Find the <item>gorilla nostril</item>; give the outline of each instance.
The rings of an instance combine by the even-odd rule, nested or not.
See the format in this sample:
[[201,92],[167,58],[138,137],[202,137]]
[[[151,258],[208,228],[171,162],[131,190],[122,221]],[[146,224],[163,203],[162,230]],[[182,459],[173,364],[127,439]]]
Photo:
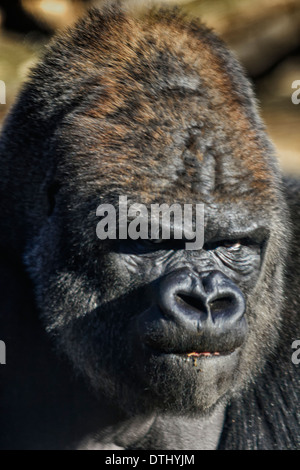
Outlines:
[[220,272],[216,271],[205,273],[195,276],[188,271],[181,271],[167,276],[160,281],[157,302],[164,316],[191,331],[209,330],[211,335],[213,330],[219,333],[231,328],[237,326],[242,319],[245,311],[245,299],[238,287],[228,278]]
[[186,304],[186,305],[195,309],[202,312],[207,312],[208,309],[206,303],[199,297],[194,297],[190,295],[184,294],[177,294],[177,298],[179,299],[179,302]]
[[229,295],[221,298],[218,298],[210,302],[209,303],[210,310],[212,315],[218,314],[233,308],[234,307],[236,302],[234,297]]
[[187,307],[195,310],[202,313],[209,313],[213,321],[220,315],[231,315],[235,310],[237,306],[237,302],[235,296],[230,294],[218,297],[210,301],[207,298],[199,296],[194,296],[186,294],[178,293],[176,297],[178,303]]

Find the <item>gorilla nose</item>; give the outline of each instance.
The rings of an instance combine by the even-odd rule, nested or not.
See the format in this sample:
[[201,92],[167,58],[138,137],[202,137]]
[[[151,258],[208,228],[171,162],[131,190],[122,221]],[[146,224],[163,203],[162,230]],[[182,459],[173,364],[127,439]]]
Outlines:
[[197,274],[188,270],[182,270],[165,277],[160,283],[158,295],[158,304],[165,317],[173,320],[174,322],[188,330],[210,330],[211,332],[228,330],[238,324],[245,312],[245,302],[244,297],[240,290],[229,278],[219,271],[213,271]]
[[248,330],[245,315],[245,299],[237,285],[229,278],[219,271],[203,272],[199,274],[189,269],[185,268],[168,274],[153,284],[150,293],[152,298],[150,307],[143,312],[137,319],[138,333],[137,338],[147,346],[162,353],[203,355],[212,353],[220,355],[226,355],[234,351],[244,343]]

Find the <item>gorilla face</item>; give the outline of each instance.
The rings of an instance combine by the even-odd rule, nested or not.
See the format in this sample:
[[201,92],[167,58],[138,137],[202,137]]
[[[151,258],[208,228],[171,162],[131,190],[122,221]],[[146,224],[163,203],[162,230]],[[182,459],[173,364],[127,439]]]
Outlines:
[[[231,200],[206,201],[200,190],[196,195],[186,180],[186,191],[176,192],[176,183],[171,190],[176,202],[205,201],[205,243],[202,250],[185,250],[185,240],[163,240],[159,243],[149,240],[99,240],[96,235],[96,209],[98,200],[113,202],[115,195],[110,193],[103,198],[101,188],[97,199],[93,190],[86,196],[86,183],[78,182],[76,194],[73,185],[61,186],[56,196],[55,208],[33,244],[27,256],[27,264],[35,282],[38,301],[46,328],[54,337],[59,349],[65,352],[79,371],[88,379],[97,394],[104,394],[131,413],[156,409],[170,410],[182,413],[203,413],[239,390],[261,366],[266,355],[271,351],[279,320],[281,267],[275,264],[281,255],[277,247],[279,234],[272,231],[272,213],[259,205],[257,212],[252,200],[252,210]],[[139,190],[131,195],[131,200],[140,200]],[[156,194],[149,180],[149,195]],[[170,197],[165,196],[163,202],[170,202]]]
[[[126,20],[123,32],[128,33],[127,51],[111,49],[112,35],[102,37],[101,63],[94,67],[101,78],[99,88],[87,89],[81,104],[62,118],[51,139],[51,151],[58,158],[54,177],[48,185],[48,214],[35,237],[28,245],[25,259],[36,288],[37,300],[46,329],[55,339],[58,349],[64,352],[101,398],[103,394],[131,413],[158,409],[187,413],[204,413],[236,393],[257,373],[275,344],[280,317],[283,260],[285,255],[282,243],[285,223],[284,204],[277,188],[277,169],[272,156],[272,148],[263,131],[248,84],[235,61],[220,42],[202,27],[186,27],[184,37],[177,21],[166,26],[162,19],[152,31]],[[155,244],[152,240],[99,240],[96,235],[96,209],[100,203],[116,204],[120,195],[127,196],[130,202],[168,204],[203,203],[205,208],[205,243],[202,250],[186,250],[183,242],[171,238]],[[76,61],[86,60],[88,45],[77,51]],[[55,62],[53,55],[62,54],[53,47],[51,68]],[[106,68],[107,53],[111,66]],[[114,62],[114,54],[118,55],[119,62]]]
[[[150,240],[121,240],[100,242],[95,234],[96,218],[87,212],[68,210],[69,220],[81,218],[81,227],[73,232],[65,222],[67,215],[63,207],[69,207],[62,190],[57,207],[34,244],[27,260],[36,283],[38,300],[46,327],[79,370],[88,378],[97,393],[103,392],[126,409],[147,411],[155,408],[193,413],[208,410],[221,399],[238,390],[258,367],[274,341],[276,326],[279,320],[278,305],[280,298],[276,287],[280,281],[275,271],[267,286],[268,270],[267,261],[272,255],[270,245],[272,238],[270,221],[260,221],[257,215],[245,211],[243,221],[236,217],[231,205],[228,213],[220,206],[216,212],[221,219],[209,214],[216,211],[208,206],[206,212],[206,239],[203,249],[196,251],[186,251],[183,241],[171,240],[155,243]],[[93,228],[89,226],[88,216],[95,221]],[[88,203],[81,201],[84,207],[89,207]],[[187,193],[187,200],[191,200],[191,195]]]

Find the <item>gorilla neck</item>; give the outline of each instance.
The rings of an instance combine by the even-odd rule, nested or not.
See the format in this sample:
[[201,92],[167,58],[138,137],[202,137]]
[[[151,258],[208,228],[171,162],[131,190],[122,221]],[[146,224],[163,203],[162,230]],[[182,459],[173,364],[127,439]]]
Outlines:
[[225,406],[219,405],[210,416],[199,418],[186,418],[173,416],[169,415],[144,417],[140,416],[132,418],[108,427],[96,436],[94,435],[85,439],[79,443],[78,449],[97,450],[153,449],[160,449],[171,450],[175,448],[179,450],[213,450],[217,448],[224,422]]

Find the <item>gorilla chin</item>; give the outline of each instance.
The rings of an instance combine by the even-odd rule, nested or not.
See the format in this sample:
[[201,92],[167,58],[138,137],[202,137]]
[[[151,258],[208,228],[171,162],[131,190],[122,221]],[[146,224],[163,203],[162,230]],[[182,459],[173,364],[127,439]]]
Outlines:
[[213,356],[215,355],[193,357],[187,354],[160,353],[145,348],[143,356],[139,356],[138,371],[141,380],[147,388],[151,390],[152,406],[161,411],[169,411],[181,415],[203,415],[213,411],[220,400],[226,402],[228,398],[228,393],[236,384],[236,372],[240,357],[240,349],[226,355]]

